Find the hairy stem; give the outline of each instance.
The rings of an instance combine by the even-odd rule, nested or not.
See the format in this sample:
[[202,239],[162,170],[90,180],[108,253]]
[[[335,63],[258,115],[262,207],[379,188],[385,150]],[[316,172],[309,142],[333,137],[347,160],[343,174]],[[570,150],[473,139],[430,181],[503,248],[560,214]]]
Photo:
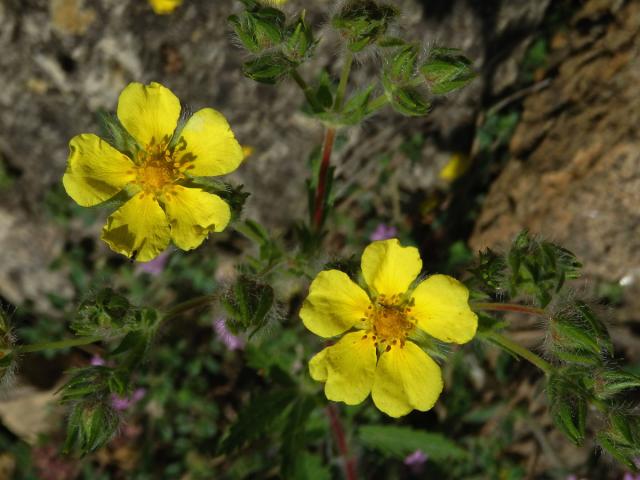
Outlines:
[[329,404],[326,409],[332,431],[338,448],[345,464],[345,475],[347,480],[357,480],[357,472],[355,460],[350,455],[345,433],[340,420],[339,414],[335,405],[333,404]]
[[318,103],[318,99],[317,99],[313,90],[304,80],[300,75],[300,73],[294,68],[291,72],[291,78],[293,78],[300,88],[304,94],[304,98],[306,98],[309,103],[314,110],[319,112],[323,110],[322,106]]
[[190,310],[197,308],[205,307],[210,305],[217,299],[217,295],[205,295],[203,296],[199,296],[178,304],[167,311],[164,315],[163,320],[165,321],[171,319],[184,313]]
[[19,353],[29,353],[47,350],[57,350],[94,343],[103,339],[99,336],[86,336],[84,337],[80,337],[68,339],[49,342],[45,342],[23,345],[17,347],[16,350]]
[[321,230],[323,221],[325,200],[330,162],[332,152],[335,139],[336,132],[335,128],[329,127],[326,130],[322,154],[322,158],[318,178],[318,183],[314,205],[313,220],[313,224],[317,231]]
[[345,96],[349,78],[351,69],[353,62],[353,53],[350,51],[348,49],[345,55],[344,62],[340,78],[339,84],[337,89],[336,94],[334,105],[334,110],[339,112],[342,107]]
[[291,76],[304,93],[306,99],[315,111],[320,111],[323,109],[318,102],[312,89],[300,75],[296,69],[292,69],[290,73]]
[[472,303],[471,305],[474,310],[497,311],[506,311],[522,313],[526,313],[538,316],[546,317],[546,313],[544,309],[516,304],[498,303]]
[[543,371],[546,375],[550,375],[553,371],[553,366],[541,357],[497,332],[490,331],[488,332],[483,332],[478,334],[478,336],[499,346],[505,350],[522,358],[528,361]]

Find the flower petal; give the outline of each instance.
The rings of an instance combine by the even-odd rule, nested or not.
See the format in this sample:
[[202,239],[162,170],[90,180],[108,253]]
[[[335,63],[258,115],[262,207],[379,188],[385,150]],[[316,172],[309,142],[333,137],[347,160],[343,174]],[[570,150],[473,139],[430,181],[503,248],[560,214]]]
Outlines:
[[371,337],[363,338],[363,332],[354,332],[345,335],[339,342],[321,351],[310,360],[309,367],[311,377],[317,381],[325,382],[325,394],[328,399],[334,401],[340,401],[350,405],[361,403],[369,395],[373,382],[376,366],[376,348]]
[[184,250],[189,250],[199,246],[210,232],[222,232],[229,222],[231,214],[229,205],[218,196],[197,188],[187,188],[177,185],[172,187],[171,193],[165,194],[164,207],[171,224],[171,237],[176,246]]
[[397,239],[372,242],[364,251],[361,261],[361,266],[365,281],[370,288],[378,294],[383,294],[388,297],[397,294],[404,294],[420,272],[422,268],[422,262],[418,250],[414,247],[402,247]]
[[102,239],[109,245],[111,249],[128,257],[134,256],[137,261],[144,262],[152,260],[167,247],[170,240],[170,233],[169,224],[164,212],[153,196],[140,192],[133,197],[108,218],[102,234]]
[[444,275],[433,275],[419,284],[414,291],[412,297],[415,303],[412,309],[412,315],[417,321],[418,327],[439,340],[461,344],[469,341],[474,337],[477,327],[477,316],[470,308],[468,303],[469,291],[463,284],[451,277]]
[[[181,133],[176,152],[177,157],[183,161],[192,161],[189,167],[189,173],[194,176],[216,176],[228,174],[236,169],[244,158],[242,148],[235,138],[225,117],[219,112],[209,107],[198,111],[188,120]],[[185,149],[181,153],[179,149]]]
[[131,83],[120,93],[117,109],[117,117],[125,128],[140,144],[144,148],[168,141],[172,136],[179,120],[181,109],[179,99],[167,88],[153,81],[150,85],[144,85],[140,83]]
[[67,192],[79,205],[87,207],[96,205],[105,201],[117,194],[124,186],[135,179],[134,164],[128,157],[121,153],[98,136],[91,134],[82,134],[72,138],[69,145],[70,151],[66,171],[63,177],[63,184]]
[[311,284],[309,294],[305,300],[300,312],[300,316],[306,328],[317,335],[325,338],[339,335],[359,323],[365,315],[370,304],[369,296],[343,272],[336,270],[327,270],[319,273]]
[[426,411],[433,407],[443,388],[443,383],[440,368],[425,352],[412,342],[407,342],[401,347],[397,346],[382,354],[378,362],[372,392],[372,398],[377,408],[392,417],[399,417],[405,415],[414,409],[422,411]]

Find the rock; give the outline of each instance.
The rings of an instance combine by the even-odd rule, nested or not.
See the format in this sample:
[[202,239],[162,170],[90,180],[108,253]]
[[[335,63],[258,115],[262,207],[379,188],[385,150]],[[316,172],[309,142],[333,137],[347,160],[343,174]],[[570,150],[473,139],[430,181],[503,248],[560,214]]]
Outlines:
[[522,119],[510,143],[512,158],[491,188],[471,240],[474,249],[503,244],[525,227],[573,250],[584,263],[584,271],[592,288],[601,282],[618,284],[625,289],[625,307],[615,312],[617,320],[637,320],[640,306],[640,135],[637,126],[640,122],[640,98],[636,92],[640,79],[640,65],[634,59],[640,45],[640,4],[632,1],[622,8],[609,2],[588,2],[576,19],[602,18],[605,3],[611,20],[585,31],[583,24],[569,32],[566,42],[556,42],[561,51],[551,52],[557,60],[557,71],[546,89],[530,95],[525,101]]

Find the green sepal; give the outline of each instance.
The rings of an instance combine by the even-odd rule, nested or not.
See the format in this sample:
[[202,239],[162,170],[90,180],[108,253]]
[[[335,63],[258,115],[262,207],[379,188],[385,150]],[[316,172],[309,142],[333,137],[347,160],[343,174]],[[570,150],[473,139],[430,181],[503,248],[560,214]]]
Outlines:
[[584,440],[586,427],[586,420],[588,404],[587,399],[588,395],[584,386],[581,382],[580,377],[575,369],[567,371],[559,371],[551,375],[548,380],[547,389],[547,394],[550,404],[551,415],[555,425],[576,445],[581,445]]
[[116,115],[100,110],[97,113],[99,127],[101,135],[111,145],[116,149],[130,158],[135,163],[142,148],[135,139],[124,127]]
[[247,62],[243,66],[243,71],[244,75],[253,80],[258,82],[272,85],[277,83],[281,79],[288,74],[295,65],[280,52],[274,52],[272,53],[266,53],[258,57]]
[[609,399],[624,391],[637,388],[640,388],[640,376],[632,373],[619,370],[603,369],[594,388],[596,395],[599,399]]
[[75,449],[79,450],[81,454],[85,455],[92,452],[105,445],[115,434],[119,425],[119,418],[117,414],[108,402],[98,402],[94,403],[84,402],[80,402],[74,406],[68,420],[67,437],[64,447],[65,453]]
[[283,53],[288,59],[297,65],[301,64],[311,56],[318,42],[314,38],[313,31],[306,20],[305,10],[299,16],[287,29],[285,35],[285,40],[283,44]]
[[366,116],[368,112],[368,105],[374,86],[371,85],[353,94],[347,101],[339,112],[327,111],[322,113],[316,114],[317,118],[326,123],[336,126],[344,126],[355,125],[361,122]]
[[630,449],[622,445],[614,438],[613,438],[609,432],[600,432],[596,434],[597,442],[601,448],[612,456],[621,463],[631,470],[635,471],[636,467],[633,461],[638,449]]
[[386,75],[393,83],[402,83],[407,82],[413,78],[416,71],[418,56],[418,50],[417,46],[410,44],[406,44],[400,48],[398,48],[388,60],[389,63],[386,69]]
[[426,62],[420,66],[420,71],[423,75],[428,83],[433,94],[438,95],[449,93],[459,89],[463,87],[476,77],[475,73],[472,68],[470,60],[461,54],[459,50],[447,48],[436,48],[432,49]]
[[424,116],[429,112],[431,105],[430,103],[420,91],[420,90],[414,87],[395,87],[387,94],[390,98],[390,102],[393,109],[402,114],[408,116]]
[[282,43],[284,36],[285,22],[286,18],[283,12],[275,8],[264,6],[258,3],[247,4],[247,10],[238,15],[231,15],[228,20],[242,44],[251,53],[258,54],[266,50],[274,47]]

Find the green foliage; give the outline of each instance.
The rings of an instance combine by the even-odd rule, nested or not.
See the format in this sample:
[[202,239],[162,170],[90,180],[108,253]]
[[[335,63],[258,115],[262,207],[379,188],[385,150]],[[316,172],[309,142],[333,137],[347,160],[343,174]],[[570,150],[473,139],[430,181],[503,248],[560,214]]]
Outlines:
[[158,319],[157,313],[153,309],[139,308],[131,305],[127,299],[110,288],[104,288],[81,303],[78,308],[75,316],[70,325],[71,329],[78,335],[87,336],[93,336],[97,335],[106,338],[123,335],[133,331],[150,331],[156,326]]
[[467,458],[468,453],[454,442],[440,433],[431,433],[413,429],[408,427],[394,426],[370,425],[358,428],[358,436],[364,446],[377,450],[386,455],[392,456],[400,459],[417,450],[421,450],[428,455],[430,460],[435,462],[460,461]]
[[502,294],[506,292],[512,298],[522,295],[532,298],[540,307],[546,307],[554,296],[558,294],[568,279],[574,279],[579,277],[581,264],[571,252],[555,244],[533,238],[527,231],[523,231],[515,239],[508,253],[503,257],[489,250],[481,253],[478,262],[470,270],[474,277],[474,284],[486,292],[492,294]]
[[2,385],[5,380],[9,378],[13,368],[15,355],[14,356],[13,346],[14,340],[11,333],[7,314],[0,305],[0,385]]

